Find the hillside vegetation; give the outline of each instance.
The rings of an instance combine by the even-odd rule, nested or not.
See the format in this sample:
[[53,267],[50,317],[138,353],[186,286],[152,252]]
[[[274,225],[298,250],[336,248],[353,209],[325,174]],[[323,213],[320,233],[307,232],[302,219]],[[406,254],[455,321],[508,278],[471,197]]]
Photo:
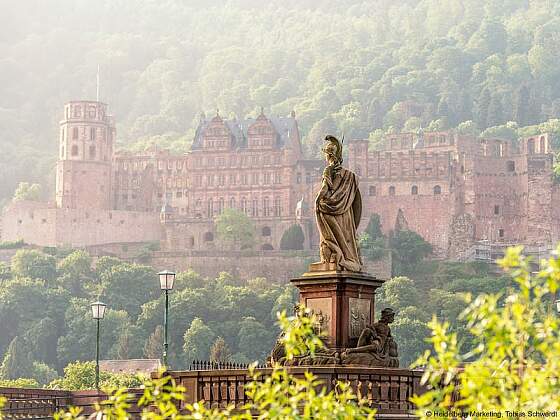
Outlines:
[[[346,137],[378,138],[381,130],[441,129],[472,120],[460,128],[474,132],[515,120],[520,128],[560,117],[560,3],[554,0],[297,0],[272,1],[242,0],[169,0],[134,2],[70,0],[5,2],[0,17],[0,128],[0,200],[10,197],[19,181],[40,182],[51,189],[59,120],[64,102],[73,99],[95,99],[97,66],[100,65],[101,99],[109,104],[118,122],[118,137],[122,146],[139,149],[154,141],[180,152],[188,148],[200,113],[245,116],[256,113],[263,106],[267,114],[287,114],[294,109],[309,149],[327,131],[345,133]],[[498,133],[513,136],[505,125]],[[557,130],[557,120],[547,124]]]

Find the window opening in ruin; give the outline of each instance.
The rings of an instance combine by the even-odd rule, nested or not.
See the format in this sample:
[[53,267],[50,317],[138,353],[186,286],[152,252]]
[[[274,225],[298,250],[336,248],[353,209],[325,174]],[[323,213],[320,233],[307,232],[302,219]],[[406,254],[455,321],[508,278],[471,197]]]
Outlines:
[[262,236],[269,237],[267,236],[271,236],[271,228],[267,226],[266,226],[262,228]]
[[395,188],[394,186],[390,186],[389,189],[389,194],[390,196],[394,196],[395,194]]
[[411,194],[413,195],[417,195],[418,193],[418,188],[415,184],[414,186],[412,186],[411,190]]
[[535,153],[535,145],[534,138],[533,140],[532,138],[528,140],[527,145],[527,152],[530,156],[531,155]]
[[504,237],[504,231],[503,229],[499,229],[499,237],[502,238]]
[[499,215],[500,213],[500,207],[499,205],[495,205],[494,208],[494,213],[495,215]]
[[436,195],[440,195],[441,193],[441,187],[438,185],[436,185],[433,190],[435,196]]

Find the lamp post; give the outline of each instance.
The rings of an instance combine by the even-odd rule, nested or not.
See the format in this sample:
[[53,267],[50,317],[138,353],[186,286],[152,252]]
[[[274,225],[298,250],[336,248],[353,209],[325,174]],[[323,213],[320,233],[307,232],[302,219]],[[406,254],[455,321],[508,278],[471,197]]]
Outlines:
[[169,291],[173,289],[174,282],[176,273],[166,270],[163,271],[158,273],[160,284],[161,290],[165,292],[165,301],[164,324],[164,335],[163,364],[165,369],[169,368],[168,367],[168,362],[167,358],[168,354],[168,318],[169,304],[168,295]]
[[100,336],[100,320],[104,318],[106,308],[106,304],[98,301],[91,304],[92,312],[92,316],[97,322],[96,348],[96,361],[95,382],[95,386],[98,391],[99,389],[99,358]]

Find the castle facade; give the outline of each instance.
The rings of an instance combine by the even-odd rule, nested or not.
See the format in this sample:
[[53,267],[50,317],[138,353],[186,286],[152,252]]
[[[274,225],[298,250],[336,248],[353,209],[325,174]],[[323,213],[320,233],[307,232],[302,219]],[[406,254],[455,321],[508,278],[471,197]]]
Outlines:
[[[56,199],[54,203],[14,202],[5,209],[2,219],[2,240],[22,239],[28,243],[46,246],[86,246],[159,241],[165,251],[200,251],[220,249],[214,219],[227,208],[235,208],[247,214],[257,227],[256,248],[266,252],[280,249],[281,237],[290,226],[298,223],[305,235],[304,249],[314,249],[317,239],[312,203],[319,188],[323,162],[303,156],[300,134],[294,112],[288,117],[267,117],[263,112],[255,119],[225,120],[218,114],[211,118],[201,118],[190,152],[178,155],[153,147],[140,154],[115,152],[115,124],[104,103],[89,101],[74,101],[65,105],[59,133],[59,153],[56,174]],[[539,247],[550,247],[560,238],[560,190],[553,180],[553,157],[549,136],[545,134],[523,139],[518,142],[459,135],[453,132],[388,135],[383,150],[370,151],[367,140],[348,141],[348,165],[359,177],[364,205],[361,229],[365,228],[370,215],[379,213],[384,233],[397,229],[413,229],[431,243],[439,257],[466,259],[478,243],[504,245],[518,243]]]

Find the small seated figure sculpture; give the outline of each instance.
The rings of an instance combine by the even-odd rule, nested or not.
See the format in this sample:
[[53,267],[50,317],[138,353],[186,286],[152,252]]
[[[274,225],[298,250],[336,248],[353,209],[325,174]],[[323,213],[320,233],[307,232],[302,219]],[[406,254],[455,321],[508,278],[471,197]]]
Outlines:
[[361,333],[356,348],[348,348],[342,355],[342,365],[358,365],[376,367],[398,367],[399,365],[397,344],[391,334],[389,324],[394,321],[395,312],[390,308],[384,308],[381,314],[381,319],[372,325],[365,328]]

